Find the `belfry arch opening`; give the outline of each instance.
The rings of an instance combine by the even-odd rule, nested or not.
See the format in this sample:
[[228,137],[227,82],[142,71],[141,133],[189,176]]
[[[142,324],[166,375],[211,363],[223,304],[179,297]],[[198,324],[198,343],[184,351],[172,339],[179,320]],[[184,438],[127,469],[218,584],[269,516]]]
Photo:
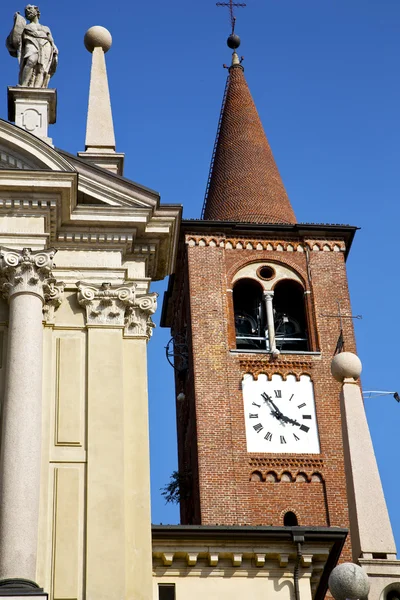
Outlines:
[[305,352],[309,350],[306,313],[304,298],[304,289],[300,283],[292,279],[281,279],[275,286],[273,290],[265,290],[262,285],[252,278],[243,278],[236,282],[233,289],[233,296],[236,342],[236,348],[245,351],[268,351],[274,354],[281,352]]
[[237,348],[245,350],[265,350],[265,329],[266,325],[265,308],[263,300],[263,291],[262,286],[252,279],[241,279],[235,285],[233,291],[234,314]]
[[282,352],[289,351],[297,351],[301,352],[309,350],[306,314],[304,300],[304,288],[297,282],[289,279],[285,279],[277,283],[274,289],[274,295],[273,299],[274,313],[275,340],[277,349]]

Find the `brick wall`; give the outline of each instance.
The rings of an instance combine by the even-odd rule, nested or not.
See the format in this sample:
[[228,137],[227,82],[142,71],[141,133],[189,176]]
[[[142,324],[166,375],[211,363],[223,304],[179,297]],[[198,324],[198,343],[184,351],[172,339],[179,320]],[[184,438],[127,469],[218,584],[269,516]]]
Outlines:
[[[238,525],[283,525],[283,515],[289,510],[295,512],[300,525],[349,527],[339,400],[340,385],[330,375],[330,365],[339,334],[339,320],[325,318],[322,313],[337,314],[337,298],[345,314],[351,313],[343,251],[323,251],[326,240],[302,240],[304,248],[310,248],[309,252],[233,249],[221,248],[217,239],[202,238],[200,245],[187,234],[180,245],[174,295],[174,332],[182,331],[186,325],[189,353],[189,368],[186,374],[177,376],[177,394],[183,390],[187,399],[178,404],[178,429],[179,467],[189,473],[190,489],[181,506],[182,523]],[[236,348],[232,295],[232,279],[235,273],[246,264],[255,261],[278,262],[293,269],[300,275],[309,294],[307,310],[312,343],[321,353],[316,356],[283,354],[272,363],[270,355],[230,351]],[[321,448],[319,455],[254,454],[247,453],[241,380],[246,371],[257,377],[259,373],[309,374],[313,380]],[[352,322],[344,320],[346,350],[355,351]],[[343,248],[343,240],[329,240],[330,247]],[[274,240],[272,244],[288,244],[288,239]],[[350,559],[349,541],[346,545],[344,556]],[[246,239],[241,238],[241,245],[246,248]],[[315,251],[317,242],[321,250]]]

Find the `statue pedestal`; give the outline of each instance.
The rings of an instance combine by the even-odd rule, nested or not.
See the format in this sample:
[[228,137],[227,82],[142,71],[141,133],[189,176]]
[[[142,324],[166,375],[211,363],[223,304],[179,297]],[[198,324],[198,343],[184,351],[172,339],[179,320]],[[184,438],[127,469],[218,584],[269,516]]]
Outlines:
[[42,88],[8,87],[8,119],[23,129],[35,135],[50,145],[52,145],[52,139],[48,137],[48,126],[56,122],[57,96],[57,91],[53,89]]

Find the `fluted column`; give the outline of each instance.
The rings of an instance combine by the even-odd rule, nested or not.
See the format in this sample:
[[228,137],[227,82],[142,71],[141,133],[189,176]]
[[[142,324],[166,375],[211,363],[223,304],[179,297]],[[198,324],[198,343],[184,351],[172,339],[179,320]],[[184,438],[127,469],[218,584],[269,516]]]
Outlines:
[[1,499],[0,504],[0,579],[13,578],[35,580],[36,572],[41,456],[42,382],[43,306],[46,296],[53,293],[54,280],[51,273],[55,249],[33,252],[29,249],[18,251],[0,247],[0,260],[1,292],[9,299],[9,325],[6,376],[2,415],[0,470]]

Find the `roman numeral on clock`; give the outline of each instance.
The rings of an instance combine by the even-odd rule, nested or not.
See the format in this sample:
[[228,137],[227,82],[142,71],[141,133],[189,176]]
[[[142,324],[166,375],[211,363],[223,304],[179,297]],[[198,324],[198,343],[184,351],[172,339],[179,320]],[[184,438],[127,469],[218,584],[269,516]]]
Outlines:
[[293,433],[293,435],[296,441],[299,441],[300,439],[297,435]]
[[259,408],[262,406],[257,404],[258,403],[253,402],[252,405],[257,406]]
[[280,390],[274,390],[275,396],[277,398],[282,398],[282,391]]
[[257,433],[260,433],[263,429],[264,428],[261,423],[259,423],[253,426],[253,427]]
[[284,436],[280,436],[280,443],[282,444],[286,444],[286,441]]
[[301,430],[305,432],[308,432],[310,428],[304,425],[301,425],[300,427],[300,431]]
[[250,413],[249,416],[249,418],[258,418],[258,414],[254,414]]
[[272,441],[272,433],[268,432],[264,437],[264,439],[266,439],[268,441]]
[[300,409],[306,406],[306,403],[303,403],[297,407]]

